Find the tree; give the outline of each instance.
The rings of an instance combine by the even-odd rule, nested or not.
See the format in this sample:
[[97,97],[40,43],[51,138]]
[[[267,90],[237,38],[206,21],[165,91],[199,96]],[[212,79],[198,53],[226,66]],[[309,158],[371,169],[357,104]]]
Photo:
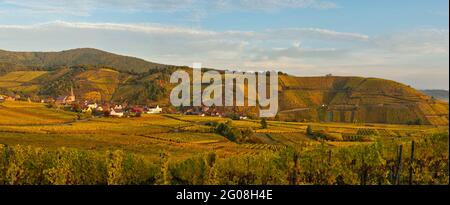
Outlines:
[[415,125],[422,125],[423,123],[422,119],[418,118],[420,119],[418,119],[415,121]]
[[93,92],[89,92],[85,94],[84,99],[85,99],[91,102],[97,102],[101,101],[101,93],[96,91],[91,91]]
[[266,120],[267,119],[263,118],[260,123],[261,123],[262,130],[263,129],[267,129],[268,125]]
[[315,134],[314,133],[312,129],[311,125],[308,125],[306,131],[307,135],[311,136]]

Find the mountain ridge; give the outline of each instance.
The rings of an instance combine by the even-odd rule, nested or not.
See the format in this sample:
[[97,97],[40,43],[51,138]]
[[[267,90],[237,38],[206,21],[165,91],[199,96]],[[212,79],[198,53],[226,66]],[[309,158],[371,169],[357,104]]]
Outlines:
[[85,65],[98,66],[112,67],[121,71],[128,72],[140,73],[157,68],[165,68],[167,65],[151,62],[135,57],[116,54],[93,48],[75,48],[77,49],[72,49],[60,51],[44,52],[28,52],[12,51],[0,50],[0,63],[11,64],[24,67],[38,67],[44,69],[48,69],[52,67]]
[[431,96],[437,99],[444,101],[449,102],[449,92],[448,90],[440,89],[425,89],[423,90],[418,90],[420,91],[427,95]]

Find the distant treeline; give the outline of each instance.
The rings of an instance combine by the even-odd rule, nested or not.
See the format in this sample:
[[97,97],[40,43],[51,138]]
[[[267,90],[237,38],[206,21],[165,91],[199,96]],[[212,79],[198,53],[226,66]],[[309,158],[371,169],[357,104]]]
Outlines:
[[239,155],[223,158],[212,152],[208,154],[203,154],[184,160],[172,160],[169,154],[161,152],[158,162],[148,161],[140,156],[120,151],[97,152],[63,148],[56,149],[38,148],[27,146],[0,146],[0,184],[21,185],[70,184],[85,184],[89,185],[100,184],[110,185],[123,184],[157,184],[166,185],[227,184],[250,185],[316,184],[321,185],[339,184],[374,185],[409,184],[449,184],[448,145],[448,133],[423,138],[414,143],[405,141],[379,142],[373,144],[331,149],[327,146],[322,145],[314,149],[298,150],[287,148],[277,152],[265,151],[255,155]]

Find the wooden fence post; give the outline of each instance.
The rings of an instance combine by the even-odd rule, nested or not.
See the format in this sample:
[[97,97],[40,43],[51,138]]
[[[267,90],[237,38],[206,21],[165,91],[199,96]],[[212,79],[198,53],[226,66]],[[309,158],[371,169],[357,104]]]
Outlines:
[[400,145],[398,150],[397,167],[397,171],[395,179],[395,184],[398,185],[400,184],[400,178],[402,166],[402,153],[403,145]]
[[409,185],[412,185],[413,175],[413,167],[414,157],[415,145],[415,141],[412,141],[411,148],[410,162],[409,173]]
[[367,181],[367,169],[364,157],[362,157],[362,166],[361,170],[362,172],[360,178],[360,185],[366,185]]
[[331,166],[332,154],[332,150],[330,149],[328,153],[328,165]]
[[297,181],[297,177],[298,163],[298,157],[299,157],[297,152],[294,152],[293,160],[294,162],[294,167],[291,177],[291,185],[296,185]]

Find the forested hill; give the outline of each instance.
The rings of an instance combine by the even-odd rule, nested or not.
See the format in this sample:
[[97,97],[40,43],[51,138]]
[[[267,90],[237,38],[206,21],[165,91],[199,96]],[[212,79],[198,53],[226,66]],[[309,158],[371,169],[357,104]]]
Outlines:
[[0,73],[9,71],[22,70],[43,70],[63,66],[76,66],[80,65],[101,66],[114,68],[120,71],[139,73],[147,72],[149,70],[157,68],[164,68],[168,66],[146,61],[138,58],[119,55],[91,48],[78,48],[80,49],[75,49],[58,52],[15,52],[0,50]]

